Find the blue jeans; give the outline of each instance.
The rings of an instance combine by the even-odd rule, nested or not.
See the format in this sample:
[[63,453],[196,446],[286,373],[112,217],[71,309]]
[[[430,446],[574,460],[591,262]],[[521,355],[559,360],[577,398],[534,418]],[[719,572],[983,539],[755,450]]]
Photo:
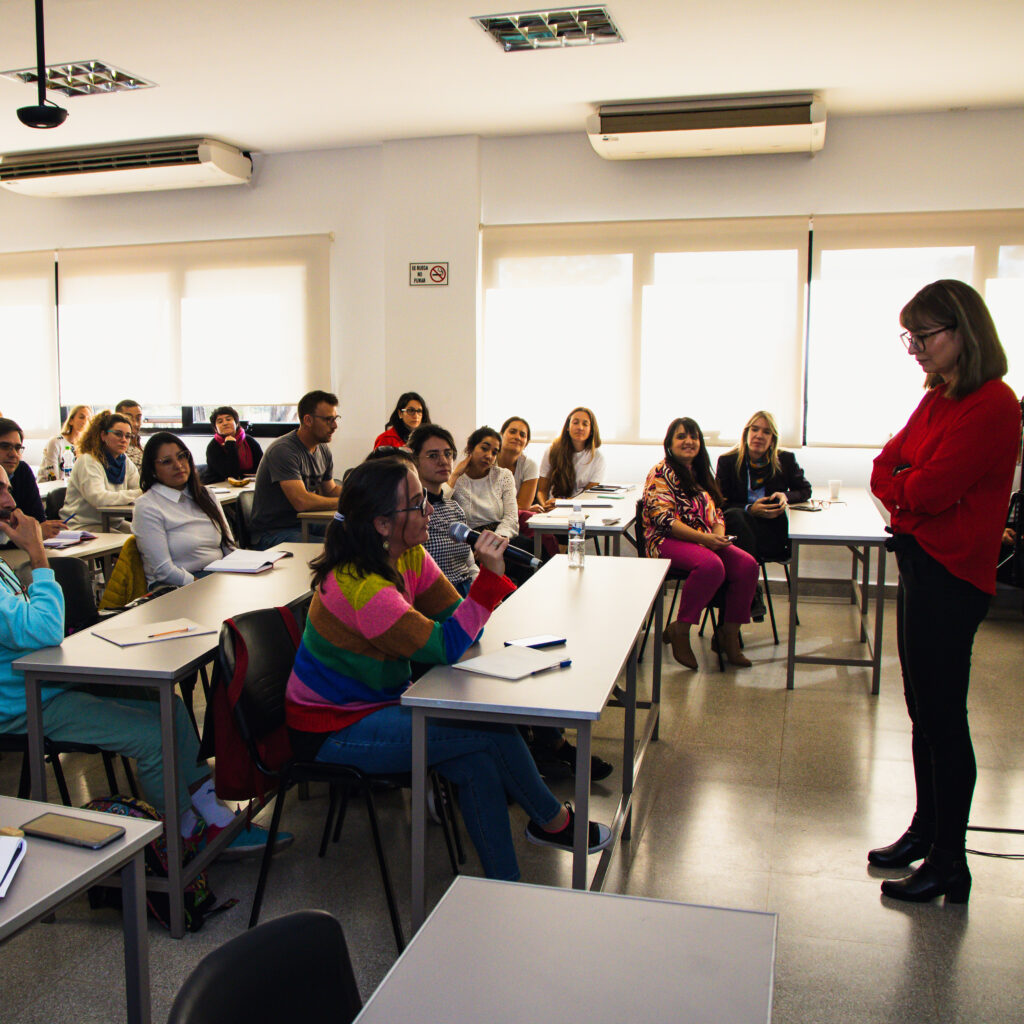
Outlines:
[[[459,801],[466,827],[480,857],[487,878],[514,881],[519,878],[508,813],[507,796],[515,800],[536,823],[543,824],[555,818],[563,806],[542,781],[530,753],[517,730],[510,726],[428,719],[427,738],[428,764],[459,787]],[[371,774],[407,772],[411,770],[411,712],[398,705],[383,708],[328,737],[317,755],[318,761],[351,765]]]

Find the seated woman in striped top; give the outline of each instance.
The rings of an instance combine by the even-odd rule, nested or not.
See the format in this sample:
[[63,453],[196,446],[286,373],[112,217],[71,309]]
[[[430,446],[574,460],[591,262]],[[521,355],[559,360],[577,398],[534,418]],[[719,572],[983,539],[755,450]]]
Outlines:
[[[457,661],[478,636],[493,609],[514,587],[504,575],[503,553],[508,540],[486,530],[473,548],[481,570],[462,601],[424,549],[432,507],[417,475],[404,460],[385,458],[357,465],[347,479],[321,555],[312,562],[314,595],[287,691],[287,717],[296,754],[326,762],[354,765],[370,773],[408,772],[411,766],[411,713],[399,701],[411,678],[411,661],[447,665]],[[519,875],[507,809],[508,798],[520,804],[530,817],[525,838],[534,843],[571,851],[574,816],[544,785],[519,733],[513,727],[431,719],[427,724],[428,759],[432,767],[457,784],[463,817],[487,877],[516,881]],[[591,821],[588,836],[590,853],[603,849],[611,839],[609,828]]]

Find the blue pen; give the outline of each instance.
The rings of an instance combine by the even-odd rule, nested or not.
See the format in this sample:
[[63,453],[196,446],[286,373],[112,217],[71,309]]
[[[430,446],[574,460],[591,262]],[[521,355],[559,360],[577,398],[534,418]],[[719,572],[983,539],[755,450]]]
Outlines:
[[73,514],[68,517],[62,520],[62,523],[66,525],[68,523],[69,523],[72,518],[74,518],[74,514]]
[[571,667],[572,663],[572,659],[566,659],[556,664],[533,672],[530,675],[537,675],[556,670]]

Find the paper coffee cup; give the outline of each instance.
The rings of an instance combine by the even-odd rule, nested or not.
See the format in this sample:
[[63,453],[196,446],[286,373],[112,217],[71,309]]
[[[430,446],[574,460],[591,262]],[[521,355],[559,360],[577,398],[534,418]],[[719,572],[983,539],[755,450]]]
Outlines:
[[840,492],[842,481],[839,479],[831,479],[828,481],[829,495],[830,500],[838,500],[840,496]]

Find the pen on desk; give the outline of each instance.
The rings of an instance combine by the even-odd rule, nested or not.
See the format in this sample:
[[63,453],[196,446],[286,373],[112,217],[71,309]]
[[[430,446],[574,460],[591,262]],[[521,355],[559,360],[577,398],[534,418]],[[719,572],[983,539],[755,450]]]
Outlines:
[[572,658],[563,660],[556,664],[542,669],[537,670],[531,673],[531,675],[537,675],[546,673],[552,671],[571,667],[572,663]]
[[150,634],[146,637],[150,639],[188,633],[190,630],[190,626],[176,629],[154,634]]

